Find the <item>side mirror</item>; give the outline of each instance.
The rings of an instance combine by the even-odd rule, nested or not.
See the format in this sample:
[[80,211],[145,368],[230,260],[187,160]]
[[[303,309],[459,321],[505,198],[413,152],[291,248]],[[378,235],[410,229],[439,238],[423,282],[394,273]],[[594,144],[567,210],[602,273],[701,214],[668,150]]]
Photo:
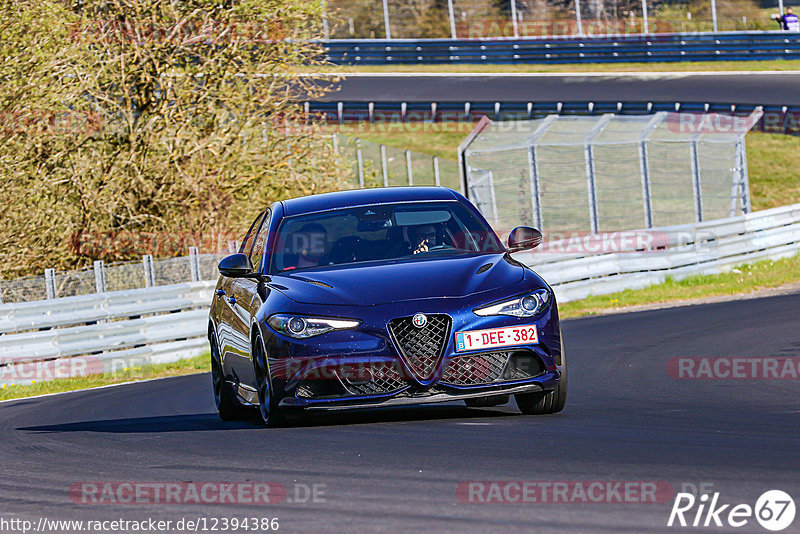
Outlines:
[[223,276],[234,278],[252,277],[255,275],[252,263],[247,255],[242,253],[236,253],[223,258],[218,265],[218,269]]
[[530,227],[520,226],[513,229],[508,238],[508,246],[509,252],[514,252],[532,249],[540,245],[543,239],[543,234],[538,230]]

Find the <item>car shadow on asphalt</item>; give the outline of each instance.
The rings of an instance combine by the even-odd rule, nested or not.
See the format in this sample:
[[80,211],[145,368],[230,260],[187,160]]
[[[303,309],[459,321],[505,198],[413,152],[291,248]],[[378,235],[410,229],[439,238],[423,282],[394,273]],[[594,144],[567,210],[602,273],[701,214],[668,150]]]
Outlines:
[[[519,415],[509,406],[475,409],[462,406],[418,406],[416,407],[396,407],[361,409],[330,413],[319,413],[307,414],[300,418],[292,418],[279,430],[290,430],[294,428],[301,428],[386,423],[420,422],[438,420],[480,419],[515,416]],[[149,433],[236,430],[254,429],[262,426],[255,413],[252,419],[240,421],[221,421],[215,413],[95,420],[22,427],[16,429],[25,432],[42,433],[87,432],[145,434]]]

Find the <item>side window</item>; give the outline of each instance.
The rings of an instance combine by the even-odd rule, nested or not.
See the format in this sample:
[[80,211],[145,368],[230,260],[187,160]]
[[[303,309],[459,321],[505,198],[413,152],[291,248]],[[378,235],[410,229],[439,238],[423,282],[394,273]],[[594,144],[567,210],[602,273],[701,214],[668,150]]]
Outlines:
[[262,257],[263,257],[266,244],[268,238],[270,222],[270,213],[268,209],[266,213],[260,229],[254,241],[253,251],[250,255],[251,261],[254,267],[257,271],[260,270],[260,265]]
[[264,211],[255,220],[248,231],[240,247],[239,252],[244,253],[250,255],[252,248],[256,232],[260,226],[261,222],[268,210]]

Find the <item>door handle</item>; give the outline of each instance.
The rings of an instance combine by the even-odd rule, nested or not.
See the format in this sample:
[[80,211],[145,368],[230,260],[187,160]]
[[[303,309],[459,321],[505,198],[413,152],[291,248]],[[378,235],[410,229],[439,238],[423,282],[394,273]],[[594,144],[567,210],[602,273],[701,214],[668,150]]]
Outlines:
[[236,304],[237,301],[235,297],[232,296],[228,298],[228,302],[231,304]]

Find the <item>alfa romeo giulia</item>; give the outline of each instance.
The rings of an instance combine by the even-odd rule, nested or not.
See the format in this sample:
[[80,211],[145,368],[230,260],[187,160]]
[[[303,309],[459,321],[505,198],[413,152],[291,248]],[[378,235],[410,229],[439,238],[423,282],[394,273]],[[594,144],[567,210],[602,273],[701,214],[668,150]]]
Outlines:
[[514,252],[535,248],[543,240],[540,231],[525,226],[512,230],[505,247],[479,211],[463,195],[443,187],[368,189],[322,194],[273,203],[257,217],[243,240],[239,252],[223,259],[219,265],[220,277],[215,290],[208,323],[214,398],[221,419],[247,418],[257,410],[266,426],[284,424],[288,415],[308,411],[454,401],[463,400],[470,408],[506,404],[511,394],[523,414],[556,413],[564,407],[567,391],[567,368],[553,290],[534,271],[512,257]]

